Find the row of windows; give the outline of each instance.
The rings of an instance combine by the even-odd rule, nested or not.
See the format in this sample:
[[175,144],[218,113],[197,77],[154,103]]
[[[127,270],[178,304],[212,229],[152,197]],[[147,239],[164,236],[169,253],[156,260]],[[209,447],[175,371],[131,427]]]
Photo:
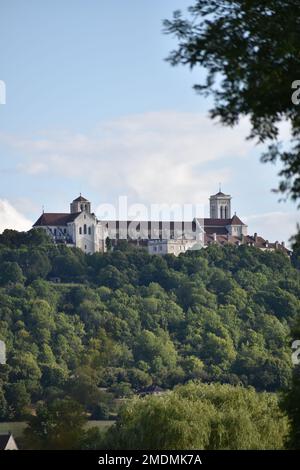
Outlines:
[[[65,236],[67,233],[67,229],[65,228],[58,229],[56,228],[48,228],[51,233],[55,236],[64,234]],[[79,233],[80,235],[85,234],[91,235],[91,226],[87,227],[87,226],[85,223],[82,229],[82,227],[79,227]]]
[[91,229],[90,225],[87,229],[87,225],[85,223],[82,229],[82,227],[79,227],[79,234],[82,235],[82,233],[86,235],[86,234],[91,235]]
[[[57,236],[58,232],[58,231],[55,227],[54,229],[49,228],[49,231],[55,236]],[[65,228],[63,229],[59,229],[59,234],[60,236],[62,233],[65,234],[67,233],[67,229]]]

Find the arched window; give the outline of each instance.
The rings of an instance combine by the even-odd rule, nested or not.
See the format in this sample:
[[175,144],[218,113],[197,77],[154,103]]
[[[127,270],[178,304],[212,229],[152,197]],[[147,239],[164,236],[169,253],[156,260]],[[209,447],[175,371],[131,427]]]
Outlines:
[[226,205],[225,210],[225,219],[229,218],[228,217],[228,209]]
[[84,234],[87,234],[87,226],[88,225],[84,224]]
[[220,218],[223,219],[223,206],[221,206],[220,209]]
[[88,234],[91,235],[91,227],[88,227]]
[[81,236],[82,232],[82,227],[79,227],[79,233]]

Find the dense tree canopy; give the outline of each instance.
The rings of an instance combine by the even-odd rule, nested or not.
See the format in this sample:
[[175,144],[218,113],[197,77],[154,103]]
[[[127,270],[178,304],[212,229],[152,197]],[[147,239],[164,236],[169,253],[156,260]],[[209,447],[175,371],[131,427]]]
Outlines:
[[[154,384],[166,389],[193,379],[254,387],[258,390],[276,391],[288,387],[292,369],[289,341],[290,328],[299,312],[300,277],[298,269],[294,268],[289,258],[278,252],[268,253],[249,247],[213,247],[179,256],[149,256],[146,251],[125,245],[121,248],[104,254],[85,255],[79,250],[51,244],[41,235],[31,236],[10,232],[0,235],[0,338],[5,341],[7,348],[7,364],[0,367],[0,415],[3,420],[22,418],[41,402],[51,403],[55,400],[67,397],[80,403],[89,415],[95,419],[112,414],[114,397],[129,397],[144,387]],[[42,264],[28,264],[28,259],[34,255]]]

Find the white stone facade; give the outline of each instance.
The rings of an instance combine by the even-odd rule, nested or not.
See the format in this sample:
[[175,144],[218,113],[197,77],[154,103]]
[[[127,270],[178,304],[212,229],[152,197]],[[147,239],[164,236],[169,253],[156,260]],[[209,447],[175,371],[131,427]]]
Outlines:
[[189,250],[198,250],[204,247],[203,243],[196,240],[172,240],[165,239],[161,240],[149,240],[148,245],[148,250],[149,254],[154,255],[161,255],[172,254],[179,257],[179,254],[187,252]]
[[220,192],[210,197],[210,218],[199,219],[195,218],[192,222],[174,221],[126,221],[118,220],[110,221],[98,220],[95,214],[91,212],[91,203],[81,195],[72,201],[69,213],[43,213],[33,227],[45,229],[56,244],[61,243],[78,248],[88,254],[106,251],[106,240],[110,239],[112,247],[116,246],[120,240],[126,240],[138,246],[145,246],[150,254],[157,255],[172,254],[176,256],[189,250],[201,249],[212,243],[222,245],[230,244],[239,245],[244,244],[266,250],[279,249],[285,252],[287,251],[283,244],[276,242],[272,244],[255,234],[251,238],[247,233],[247,226],[235,215],[231,218],[231,196]]
[[211,196],[210,199],[210,218],[213,219],[230,219],[231,217],[231,196],[225,194],[220,191],[216,194]]
[[56,243],[61,243],[79,248],[87,254],[91,254],[99,251],[101,252],[105,251],[105,232],[102,224],[100,224],[95,215],[91,211],[91,203],[81,196],[70,203],[70,214],[44,213],[33,226],[37,228],[43,228]]

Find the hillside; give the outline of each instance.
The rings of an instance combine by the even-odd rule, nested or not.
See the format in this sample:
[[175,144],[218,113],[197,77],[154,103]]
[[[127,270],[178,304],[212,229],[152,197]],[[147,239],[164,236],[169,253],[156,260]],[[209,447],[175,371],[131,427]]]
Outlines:
[[42,232],[32,231],[27,234],[7,231],[0,237],[0,337],[7,344],[7,366],[0,366],[0,420],[18,419],[40,400],[51,400],[68,394],[84,405],[94,419],[105,417],[113,398],[131,396],[133,392],[152,383],[168,389],[194,378],[206,382],[252,385],[258,390],[276,391],[285,387],[290,380],[291,368],[289,332],[300,306],[300,275],[289,259],[280,253],[265,253],[253,247],[210,247],[202,251],[186,253],[178,258],[151,256],[141,249],[132,248],[125,244],[113,252],[104,254],[85,255],[79,250],[51,244]]

